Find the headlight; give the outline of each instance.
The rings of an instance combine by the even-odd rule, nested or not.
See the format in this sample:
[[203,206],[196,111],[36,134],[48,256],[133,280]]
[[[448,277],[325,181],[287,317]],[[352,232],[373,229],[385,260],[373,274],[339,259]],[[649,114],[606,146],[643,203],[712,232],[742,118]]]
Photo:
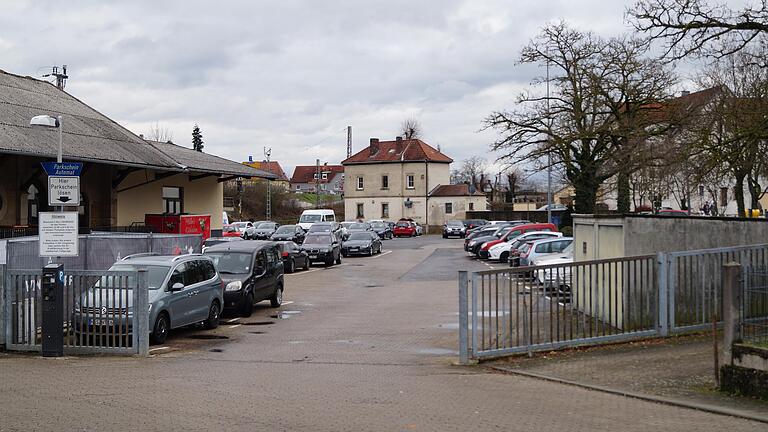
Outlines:
[[242,282],[240,281],[235,281],[228,283],[226,286],[225,291],[237,291],[241,290],[242,286]]

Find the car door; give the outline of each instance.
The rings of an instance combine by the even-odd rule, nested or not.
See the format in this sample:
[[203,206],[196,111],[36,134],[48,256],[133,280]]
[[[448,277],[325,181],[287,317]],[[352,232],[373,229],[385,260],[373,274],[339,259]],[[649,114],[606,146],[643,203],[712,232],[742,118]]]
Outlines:
[[269,297],[268,289],[269,283],[267,276],[267,264],[265,250],[261,249],[254,254],[253,277],[252,275],[253,284],[252,282],[254,296],[257,301],[263,300]]
[[208,315],[210,303],[208,301],[209,292],[205,280],[205,269],[201,260],[186,261],[187,266],[184,273],[185,277],[185,287],[191,287],[191,305],[192,309],[190,316],[193,323],[205,320]]
[[[167,284],[167,289],[169,292],[169,300],[168,300],[171,323],[171,327],[174,328],[193,323],[195,317],[194,298],[194,286],[188,286],[185,281],[189,279],[187,273],[189,269],[188,263],[180,263],[175,267]],[[181,283],[185,287],[178,291],[171,291],[171,287],[177,283]]]
[[205,310],[205,318],[207,318],[209,311],[209,307],[214,299],[219,299],[221,305],[222,298],[220,298],[221,290],[221,284],[217,277],[215,268],[212,262],[208,260],[200,260],[198,261],[202,274],[202,280],[200,288],[200,292],[197,296],[201,298],[201,303],[204,304]]

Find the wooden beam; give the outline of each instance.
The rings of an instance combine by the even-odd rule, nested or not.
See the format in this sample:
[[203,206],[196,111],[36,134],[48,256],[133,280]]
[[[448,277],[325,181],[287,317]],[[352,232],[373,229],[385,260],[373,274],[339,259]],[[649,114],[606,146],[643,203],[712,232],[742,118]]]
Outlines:
[[120,190],[116,190],[117,193],[119,193],[139,187],[161,180],[165,178],[173,176],[179,174],[184,174],[181,172],[163,172],[155,175],[153,179],[145,182],[130,186]]
[[20,186],[19,191],[26,192],[27,190],[43,172],[42,167],[38,164],[37,166],[30,175]]
[[140,168],[125,168],[127,169],[117,171],[115,176],[112,181],[112,188],[115,189],[127,178],[127,176],[136,171],[140,170]]
[[250,177],[236,176],[225,176],[227,177],[222,177],[217,180],[219,184],[227,181],[234,180],[238,178],[248,178]]
[[189,180],[192,181],[198,180],[204,178],[213,176],[217,176],[217,174],[207,173],[209,174],[191,175],[189,176]]

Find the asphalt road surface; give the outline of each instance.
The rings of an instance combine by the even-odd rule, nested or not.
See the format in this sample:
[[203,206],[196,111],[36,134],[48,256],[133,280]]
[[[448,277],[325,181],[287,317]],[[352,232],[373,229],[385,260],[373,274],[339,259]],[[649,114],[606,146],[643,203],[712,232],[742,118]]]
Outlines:
[[382,256],[343,259],[343,265],[286,275],[285,305],[277,311],[264,302],[250,318],[225,317],[217,330],[187,329],[174,332],[165,345],[152,347],[152,358],[91,357],[46,359],[28,355],[0,354],[0,431],[31,430],[151,430],[294,431],[485,431],[489,430],[584,431],[750,431],[765,430],[765,425],[727,417],[640,401],[526,378],[487,373],[485,368],[452,366],[457,354],[457,270],[487,270],[487,265],[467,258],[460,248],[461,240],[444,240],[436,236],[385,241]]

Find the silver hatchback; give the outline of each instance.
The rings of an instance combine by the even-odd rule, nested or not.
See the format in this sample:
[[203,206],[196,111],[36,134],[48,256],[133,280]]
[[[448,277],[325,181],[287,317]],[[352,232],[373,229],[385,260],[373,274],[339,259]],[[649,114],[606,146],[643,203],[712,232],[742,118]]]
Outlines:
[[[140,254],[127,257],[115,263],[108,271],[120,272],[146,269],[149,288],[148,298],[149,304],[149,324],[151,340],[155,343],[163,343],[167,337],[170,330],[191,324],[202,323],[208,330],[217,327],[223,304],[223,288],[221,280],[212,260],[208,257],[201,255],[188,255],[166,256]],[[120,310],[118,320],[129,324],[126,333],[131,333],[130,323],[133,317],[133,296],[131,290],[123,290],[120,298],[113,298],[114,288],[100,280],[78,298],[75,303],[73,317],[75,329],[86,329],[89,334],[98,335],[101,327],[105,326],[93,312],[100,310],[107,310],[113,312],[109,318],[114,319],[114,311]],[[136,282],[132,281],[134,287]]]

